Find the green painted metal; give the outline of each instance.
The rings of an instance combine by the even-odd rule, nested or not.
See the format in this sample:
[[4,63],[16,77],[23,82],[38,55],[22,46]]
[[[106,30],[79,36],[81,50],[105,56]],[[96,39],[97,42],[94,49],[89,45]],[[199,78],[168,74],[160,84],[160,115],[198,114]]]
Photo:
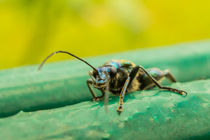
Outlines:
[[[76,60],[47,64],[41,71],[37,71],[37,65],[5,70],[0,71],[0,117],[4,117],[16,114],[20,111],[33,111],[37,110],[55,108],[91,100],[91,96],[86,85],[86,81],[88,78],[88,73],[89,67]],[[89,58],[85,59],[96,67],[111,59],[125,59],[130,60],[146,68],[153,67],[158,67],[162,69],[169,69],[177,77],[178,81],[184,82],[201,79],[206,79],[210,77],[210,41],[204,41],[200,42],[179,44],[168,48],[167,47],[163,48],[143,50],[138,50],[127,52]]]
[[160,91],[156,89],[148,91],[135,92],[126,96],[124,106],[124,111],[120,116],[115,112],[118,104],[118,97],[111,97],[108,107],[108,113],[105,112],[103,102],[98,102],[86,101],[77,104],[55,109],[45,110],[33,112],[21,112],[14,116],[8,117],[0,120],[0,132],[1,138],[8,139],[14,139],[18,140],[25,139],[35,140],[40,139],[46,140],[51,139],[62,139],[66,140],[73,139],[124,139],[132,139],[137,140],[142,139],[146,140],[147,139],[168,139],[172,140],[181,139],[210,139],[210,80],[202,80],[186,83],[178,83],[171,85],[174,87],[184,89],[188,91],[189,95],[185,97],[166,91]]

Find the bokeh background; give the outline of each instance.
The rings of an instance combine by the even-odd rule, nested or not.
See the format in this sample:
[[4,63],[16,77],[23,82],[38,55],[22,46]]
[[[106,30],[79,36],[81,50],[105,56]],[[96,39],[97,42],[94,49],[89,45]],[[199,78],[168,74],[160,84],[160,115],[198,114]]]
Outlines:
[[[206,39],[210,38],[210,0],[178,0],[174,1],[166,0],[0,0],[0,48],[1,52],[0,59],[0,69],[10,68],[19,66],[39,63],[50,53],[57,50],[64,50],[69,51],[82,57],[95,56],[103,54],[125,51],[140,48],[152,47],[168,45],[183,42],[187,42]],[[50,60],[54,61],[72,58],[65,55],[58,55]]]

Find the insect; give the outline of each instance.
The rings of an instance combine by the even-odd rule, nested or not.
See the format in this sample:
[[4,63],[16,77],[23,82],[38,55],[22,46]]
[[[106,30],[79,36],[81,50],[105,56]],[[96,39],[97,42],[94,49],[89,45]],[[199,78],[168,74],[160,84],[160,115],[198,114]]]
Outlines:
[[[187,92],[177,89],[160,85],[159,83],[164,77],[168,79],[172,82],[176,82],[176,80],[172,74],[167,70],[163,71],[157,68],[145,69],[142,66],[136,65],[133,62],[125,60],[112,60],[105,63],[103,65],[96,68],[83,59],[80,58],[71,53],[64,51],[56,51],[47,56],[40,65],[38,69],[39,71],[41,68],[48,59],[55,54],[60,53],[64,53],[74,57],[83,62],[92,68],[92,69],[89,73],[90,78],[91,79],[87,80],[87,85],[93,98],[93,101],[98,101],[105,97],[106,91],[110,92],[114,95],[118,95],[119,97],[119,104],[117,110],[119,114],[123,111],[123,99],[125,95],[126,94],[131,92],[145,90],[150,89],[156,86],[160,89],[169,91],[177,93],[181,95],[187,95]],[[101,95],[97,96],[93,89],[94,88],[95,88],[101,91]]]

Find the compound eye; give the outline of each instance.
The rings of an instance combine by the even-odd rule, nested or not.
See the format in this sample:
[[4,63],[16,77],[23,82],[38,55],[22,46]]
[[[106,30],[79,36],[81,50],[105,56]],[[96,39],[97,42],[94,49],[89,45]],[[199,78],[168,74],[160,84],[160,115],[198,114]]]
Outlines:
[[110,75],[113,76],[117,73],[117,69],[115,67],[111,67],[110,70]]
[[93,75],[94,78],[96,78],[97,74],[97,72],[93,71],[92,75]]

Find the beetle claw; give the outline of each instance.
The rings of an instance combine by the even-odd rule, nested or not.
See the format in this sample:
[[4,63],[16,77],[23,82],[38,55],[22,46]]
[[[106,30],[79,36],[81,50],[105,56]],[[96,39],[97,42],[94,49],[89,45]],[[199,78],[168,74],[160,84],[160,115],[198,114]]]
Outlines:
[[117,110],[119,116],[121,114],[123,110],[122,107],[118,107]]
[[91,99],[94,101],[100,101],[102,99],[100,98],[96,98],[98,97]]
[[182,90],[179,90],[179,94],[184,95],[182,96],[187,96],[187,92]]

